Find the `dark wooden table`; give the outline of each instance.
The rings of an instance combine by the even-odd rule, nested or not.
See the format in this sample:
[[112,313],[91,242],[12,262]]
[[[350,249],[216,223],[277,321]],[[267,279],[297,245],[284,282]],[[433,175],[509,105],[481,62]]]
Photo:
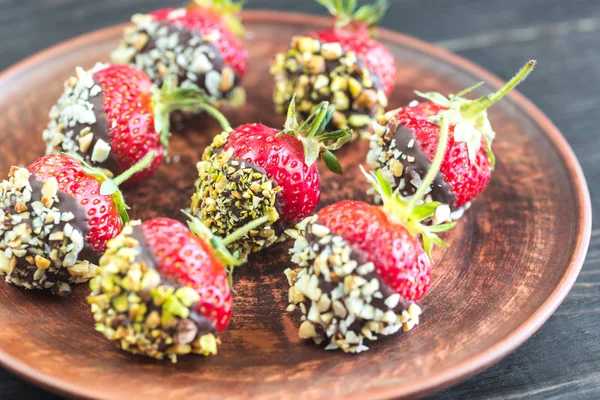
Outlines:
[[[439,45],[462,55],[498,75],[508,78],[528,57],[539,60],[539,68],[520,90],[549,116],[564,134],[578,156],[589,183],[594,213],[600,208],[600,188],[595,186],[600,180],[600,46],[600,0],[390,0],[393,6],[381,24],[386,28],[398,30]],[[528,341],[511,355],[486,371],[434,397],[444,399],[486,398],[499,399],[600,398],[600,223],[595,221],[587,260],[575,286],[563,304],[543,327]],[[128,20],[131,14],[169,5],[181,5],[181,0],[0,0],[0,70],[44,48],[83,33]],[[41,390],[0,368],[0,399],[54,399],[58,397]],[[323,13],[321,7],[311,0],[247,0],[247,7],[314,13]]]

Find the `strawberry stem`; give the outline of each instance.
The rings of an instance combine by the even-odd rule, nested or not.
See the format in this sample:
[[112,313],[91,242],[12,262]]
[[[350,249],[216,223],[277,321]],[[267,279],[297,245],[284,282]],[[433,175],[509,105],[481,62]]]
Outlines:
[[427,254],[431,257],[431,251],[434,245],[445,247],[449,246],[439,238],[437,234],[451,229],[455,226],[455,222],[441,224],[432,226],[422,223],[433,217],[440,203],[435,201],[419,205],[414,205],[409,215],[405,211],[409,209],[409,204],[406,200],[398,191],[394,191],[389,182],[383,175],[381,170],[368,174],[361,165],[360,167],[362,172],[368,181],[381,196],[383,203],[383,209],[394,222],[403,224],[413,236],[421,235],[423,243],[423,247]]
[[130,178],[135,174],[143,170],[149,166],[158,154],[156,151],[151,151],[133,166],[114,179],[110,179],[106,178],[102,183],[100,187],[100,195],[110,195],[121,219],[124,224],[129,222],[130,220],[127,210],[129,209],[125,201],[122,193],[117,187]]
[[307,134],[304,136],[307,138],[314,138],[317,134],[322,133],[327,124],[331,118],[330,111],[333,112],[333,106],[330,106],[328,102],[321,102],[315,110],[311,115],[312,117],[314,114],[314,121],[307,120],[300,128],[301,133],[303,131],[303,127],[307,124],[305,129],[309,129]]
[[189,229],[198,236],[206,241],[211,246],[216,257],[226,266],[228,273],[228,278],[230,286],[233,291],[233,285],[232,278],[235,267],[241,265],[247,261],[246,259],[240,259],[237,250],[233,255],[227,248],[227,246],[239,239],[254,229],[268,222],[277,220],[279,217],[275,211],[262,217],[252,221],[235,231],[223,239],[213,234],[211,230],[198,219],[184,210],[180,210],[189,218],[188,225]]
[[483,96],[478,99],[469,102],[463,105],[460,110],[465,119],[472,120],[503,97],[520,83],[525,80],[534,68],[536,64],[536,60],[531,60],[523,66],[519,72],[498,91],[489,95]]
[[223,243],[221,238],[213,234],[211,230],[198,219],[184,210],[180,210],[190,219],[187,223],[190,230],[199,237],[205,240],[212,248],[215,255],[225,266],[235,266],[243,264],[246,261],[238,259],[237,254],[231,254]]
[[369,5],[365,5],[357,9],[357,0],[315,0],[320,4],[324,6],[336,19],[336,27],[341,28],[349,25],[354,22],[358,22],[370,29],[374,28],[385,13],[389,7],[389,0],[376,0],[374,4]]
[[159,154],[155,151],[150,151],[139,161],[134,165],[116,177],[112,179],[112,183],[117,187],[132,177],[132,176],[148,167],[156,157]]
[[231,127],[225,117],[215,108],[210,105],[210,100],[204,92],[195,88],[187,88],[177,87],[177,77],[170,75],[165,78],[161,88],[153,86],[152,91],[155,114],[154,124],[156,132],[160,134],[160,141],[165,150],[165,155],[168,155],[168,144],[171,136],[170,127],[170,115],[173,111],[196,112],[203,110],[216,119],[225,131],[230,131]]
[[427,192],[429,191],[430,187],[438,173],[446,152],[449,133],[448,124],[445,117],[440,117],[440,134],[437,149],[433,160],[427,173],[420,186],[409,202],[408,205],[404,211],[404,219],[409,220],[415,208],[422,200]]
[[319,103],[301,125],[298,124],[295,105],[295,94],[291,100],[288,107],[287,117],[283,130],[279,132],[277,136],[286,135],[293,136],[300,140],[303,146],[305,158],[305,162],[308,167],[314,164],[321,154],[328,152],[326,166],[334,172],[341,171],[341,167],[335,156],[330,152],[340,148],[350,140],[352,136],[352,130],[348,129],[344,129],[328,132],[325,131],[330,122],[335,110],[334,106],[325,101]]
[[278,214],[274,219],[274,216],[268,214],[254,220],[239,228],[221,240],[221,243],[226,246],[227,246],[238,240],[247,234],[251,231],[267,223],[279,219]]
[[219,110],[212,106],[208,104],[202,104],[198,108],[204,111],[216,120],[220,124],[222,129],[226,132],[230,132],[233,130],[227,119]]

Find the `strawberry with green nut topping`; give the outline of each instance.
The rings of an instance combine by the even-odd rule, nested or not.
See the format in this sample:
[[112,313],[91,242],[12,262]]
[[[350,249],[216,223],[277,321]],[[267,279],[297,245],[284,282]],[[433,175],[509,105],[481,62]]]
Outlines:
[[342,146],[350,138],[351,132],[344,130],[329,132],[325,131],[334,111],[332,106],[325,102],[320,104],[304,123],[300,124],[296,121],[295,103],[292,99],[283,131],[260,124],[249,124],[240,126],[233,130],[227,130],[214,138],[213,143],[205,151],[202,161],[198,163],[199,178],[196,183],[196,191],[192,198],[191,209],[193,214],[199,218],[217,235],[224,236],[251,220],[267,215],[271,216],[271,223],[231,244],[231,250],[246,254],[258,251],[282,238],[284,229],[305,218],[313,213],[320,199],[320,182],[316,160],[322,156],[328,168],[337,173],[341,173],[341,167],[332,152]]
[[225,246],[231,241],[266,222],[267,218],[253,221],[231,236],[222,240],[214,235],[195,218],[189,222],[189,229],[179,222],[168,218],[156,218],[142,223],[135,221],[125,227],[120,235],[110,241],[106,252],[100,261],[98,276],[90,282],[91,294],[88,298],[96,323],[96,329],[123,350],[159,359],[169,358],[175,363],[178,355],[193,354],[211,355],[216,353],[220,335],[229,325],[232,309],[231,292],[227,269],[242,263],[236,256],[229,253]]
[[371,123],[383,114],[395,84],[396,70],[394,58],[387,48],[371,37],[376,23],[383,15],[388,6],[387,0],[377,0],[375,4],[364,6],[356,10],[356,0],[317,0],[322,4],[335,16],[334,26],[330,29],[294,37],[289,50],[276,56],[271,68],[275,81],[274,101],[278,112],[284,113],[291,98],[296,93],[299,115],[305,119],[321,101],[330,101],[336,108],[331,124],[338,128],[353,128],[357,134],[368,135]]
[[[423,224],[435,211],[436,203],[418,205],[425,191],[421,190],[409,201],[392,191],[388,183],[379,175],[366,176],[383,198],[384,206],[380,207],[357,201],[344,201],[327,206],[299,226],[301,232],[290,252],[297,268],[285,270],[290,286],[288,312],[300,309],[302,317],[299,333],[301,338],[314,340],[317,344],[325,343],[327,350],[341,349],[346,352],[356,353],[368,350],[365,341],[392,334],[400,330],[408,331],[418,324],[421,310],[416,303],[423,298],[431,283],[432,262],[429,254],[433,244],[444,245],[436,233],[452,228],[453,224],[440,225],[432,227]],[[442,134],[434,162],[424,181],[429,184],[436,176],[445,150],[448,134],[447,125],[442,121]]]
[[57,294],[67,294],[70,290],[70,283],[86,282],[93,276],[101,253],[105,248],[107,241],[117,235],[128,218],[123,197],[117,186],[150,163],[156,154],[148,154],[140,163],[122,175],[111,180],[97,170],[91,168],[72,157],[64,155],[51,155],[40,158],[27,168],[12,167],[8,179],[2,182],[0,188],[0,273],[7,282],[29,289],[47,289]]

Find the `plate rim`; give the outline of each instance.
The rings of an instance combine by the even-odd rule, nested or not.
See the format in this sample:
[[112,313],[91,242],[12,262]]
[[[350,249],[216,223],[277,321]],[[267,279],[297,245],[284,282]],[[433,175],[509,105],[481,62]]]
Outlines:
[[[552,145],[563,160],[570,176],[573,180],[579,213],[577,220],[579,227],[574,254],[559,283],[538,309],[525,321],[492,346],[468,358],[448,369],[414,382],[380,388],[371,388],[361,394],[360,398],[381,399],[409,396],[424,396],[451,386],[480,372],[504,358],[531,337],[545,323],[567,296],[576,280],[583,265],[589,245],[592,227],[592,216],[591,201],[587,182],[580,164],[574,152],[562,134],[550,119],[528,99],[518,91],[512,91],[507,97],[545,132]],[[504,84],[501,79],[475,63],[433,44],[406,34],[378,27],[378,37],[427,54],[435,58],[442,59],[447,63],[470,75],[481,77],[491,88],[499,88]],[[12,357],[0,347],[0,365],[28,381],[53,392],[86,399],[109,398],[101,393],[88,390],[85,386],[59,381]],[[92,31],[61,42],[38,52],[22,60],[0,72],[0,86],[30,67],[73,47],[102,39],[124,29],[130,23],[124,23]],[[326,26],[330,24],[330,18],[310,14],[261,10],[243,10],[242,17],[243,21],[268,22],[285,20],[294,23]]]

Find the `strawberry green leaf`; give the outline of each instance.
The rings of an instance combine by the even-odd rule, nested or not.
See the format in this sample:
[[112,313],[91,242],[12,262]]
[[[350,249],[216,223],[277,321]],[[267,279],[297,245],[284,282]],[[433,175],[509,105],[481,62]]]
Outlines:
[[191,231],[210,245],[216,257],[226,266],[237,266],[243,264],[246,260],[240,260],[234,257],[229,251],[221,238],[213,234],[210,229],[197,218],[183,210],[181,211],[190,219],[187,223],[189,228]]
[[441,204],[438,202],[430,202],[428,203],[422,204],[415,207],[412,213],[412,215],[416,221],[422,221],[433,216],[437,208]]
[[323,153],[323,160],[325,163],[328,169],[336,174],[340,174],[342,173],[342,169],[341,165],[339,161],[331,151],[327,150]]
[[486,139],[486,149],[488,157],[490,161],[490,165],[493,170],[495,167],[496,159],[491,146],[491,141],[487,141]]
[[427,232],[439,233],[447,231],[454,228],[456,224],[455,222],[450,222],[452,223],[448,223],[442,224],[429,226],[427,230],[429,231]]
[[301,137],[300,139],[302,143],[304,149],[305,161],[306,165],[309,166],[313,165],[319,157],[321,151],[321,147],[319,142],[316,138]]
[[302,143],[305,156],[305,161],[308,166],[312,165],[322,153],[328,150],[333,151],[339,149],[351,139],[352,131],[347,129],[338,130],[330,132],[325,131],[330,122],[334,112],[335,108],[327,102],[321,102],[301,125],[298,126],[295,104],[295,95],[290,102],[288,109],[287,117],[283,130],[278,133],[277,136],[286,135],[297,137]]
[[430,236],[426,235],[422,235],[423,246],[424,250],[429,257],[430,259],[431,257],[431,251],[433,247],[433,244]]
[[332,15],[338,15],[341,11],[345,11],[341,7],[337,8],[335,2],[337,1],[339,4],[339,0],[316,0],[317,2],[318,3],[325,7]]
[[422,233],[423,242],[423,246],[426,253],[431,259],[431,252],[434,246],[435,245],[441,247],[450,247],[447,243],[441,240],[436,234],[430,231],[426,231]]
[[385,13],[389,6],[389,0],[376,0],[374,4],[361,6],[357,11],[357,0],[315,0],[320,4],[327,8],[330,14],[336,17],[336,27],[343,27],[348,25],[355,21],[363,23],[369,29],[374,28]]
[[415,90],[414,93],[418,96],[444,107],[449,107],[450,105],[450,101],[446,97],[439,93],[435,92],[426,92],[426,93],[418,91]]
[[482,133],[477,129],[473,125],[471,121],[464,120],[455,125],[454,135],[454,139],[458,142],[463,142],[466,144],[470,161],[471,163],[475,162],[478,152],[481,146]]
[[192,232],[207,242],[211,247],[215,255],[227,269],[229,283],[233,291],[233,272],[236,266],[240,266],[248,260],[239,258],[239,254],[236,250],[233,254],[228,250],[227,246],[243,237],[253,230],[263,225],[277,221],[280,217],[273,207],[268,213],[257,219],[251,221],[236,230],[224,238],[214,235],[211,230],[198,219],[184,210],[180,210],[189,218],[188,226]]
[[[326,133],[316,136],[321,145],[325,150],[334,151],[339,149],[349,142],[352,137],[352,129],[342,129],[332,132]],[[336,142],[330,143],[333,139]]]
[[436,235],[433,235],[433,234],[429,236],[431,236],[431,240],[433,241],[435,245],[442,247],[449,247],[449,244],[443,241]]
[[[110,179],[103,171],[90,165],[82,158],[76,154],[69,154],[67,155],[77,160],[81,163],[83,172],[89,176],[93,177],[101,183],[100,193],[106,192],[106,195],[110,195],[117,211],[123,223],[128,223],[130,219],[127,211],[129,208],[125,202],[122,192],[118,189],[118,185],[115,181]],[[143,165],[141,169],[145,168]]]
[[296,95],[295,92],[290,102],[288,107],[286,120],[284,126],[284,130],[289,131],[294,131],[298,128],[299,124],[297,119],[296,104],[295,99]]
[[364,22],[368,26],[366,27],[372,28],[376,26],[378,22],[382,19],[386,12],[389,7],[389,2],[386,0],[377,0],[374,4],[370,5],[365,5],[358,9],[352,16],[352,20]]
[[343,5],[345,13],[349,15],[352,15],[355,10],[357,6],[357,0],[346,0],[344,5]]

